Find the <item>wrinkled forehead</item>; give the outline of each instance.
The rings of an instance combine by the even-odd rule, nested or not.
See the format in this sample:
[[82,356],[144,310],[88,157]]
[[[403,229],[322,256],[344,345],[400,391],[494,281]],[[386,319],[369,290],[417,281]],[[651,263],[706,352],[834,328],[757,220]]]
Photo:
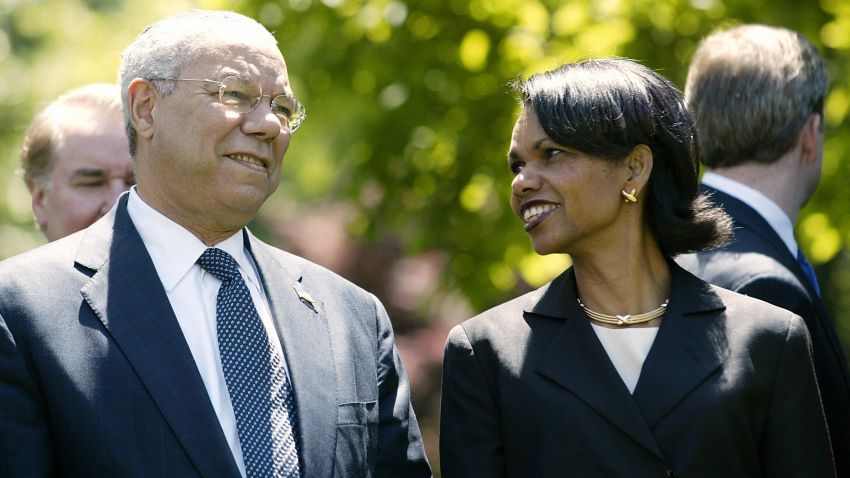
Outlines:
[[255,28],[242,25],[234,25],[223,29],[209,29],[199,35],[197,47],[202,51],[216,51],[226,55],[235,53],[242,54],[249,54],[263,56],[276,63],[284,64],[283,55],[278,47],[276,39],[266,29],[259,27]]
[[214,38],[198,48],[196,58],[183,67],[183,74],[188,75],[201,75],[207,78],[218,79],[228,76],[238,75],[259,82],[281,87],[288,87],[289,82],[287,69],[284,58],[274,42],[256,42],[251,39]]
[[239,45],[249,45],[260,51],[273,52],[280,56],[280,52],[276,40],[272,34],[260,25],[227,24],[222,27],[210,28],[203,32],[204,42],[210,44],[215,44],[226,45],[230,44]]

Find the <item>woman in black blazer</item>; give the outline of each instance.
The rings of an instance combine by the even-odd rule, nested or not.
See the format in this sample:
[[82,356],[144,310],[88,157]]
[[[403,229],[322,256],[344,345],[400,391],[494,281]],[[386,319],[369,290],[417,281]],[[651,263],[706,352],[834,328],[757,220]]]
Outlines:
[[679,91],[667,80],[639,64],[622,58],[580,61],[534,76],[518,85],[523,108],[513,132],[507,161],[514,174],[511,204],[539,254],[569,253],[574,265],[544,287],[488,311],[452,329],[445,351],[440,447],[443,478],[496,477],[725,477],[834,477],[828,434],[814,378],[807,331],[800,317],[760,301],[706,284],[677,266],[671,257],[721,244],[729,235],[729,218],[697,193],[698,145],[691,118],[684,108]]

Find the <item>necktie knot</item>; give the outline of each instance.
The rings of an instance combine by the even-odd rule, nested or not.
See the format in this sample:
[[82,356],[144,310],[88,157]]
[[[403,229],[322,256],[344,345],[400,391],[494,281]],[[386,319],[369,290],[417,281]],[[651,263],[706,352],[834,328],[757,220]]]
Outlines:
[[230,254],[219,248],[207,248],[196,262],[205,270],[210,273],[223,282],[228,283],[240,275],[239,273],[236,261]]

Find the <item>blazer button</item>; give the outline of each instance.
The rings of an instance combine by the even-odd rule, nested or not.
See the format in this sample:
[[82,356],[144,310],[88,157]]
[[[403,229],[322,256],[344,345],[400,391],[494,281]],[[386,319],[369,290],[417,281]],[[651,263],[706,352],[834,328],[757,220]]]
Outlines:
[[676,476],[675,472],[672,470],[668,469],[664,474],[665,478],[675,478]]

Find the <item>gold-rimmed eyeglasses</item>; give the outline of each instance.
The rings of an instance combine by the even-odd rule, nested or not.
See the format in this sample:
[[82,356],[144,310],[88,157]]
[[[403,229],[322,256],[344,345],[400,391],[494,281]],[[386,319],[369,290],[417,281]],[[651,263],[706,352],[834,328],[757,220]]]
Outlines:
[[304,106],[293,96],[286,94],[282,94],[274,96],[263,95],[260,85],[250,80],[237,76],[224,77],[221,81],[206,79],[174,78],[150,78],[151,81],[186,81],[203,82],[217,85],[219,89],[219,99],[221,104],[239,113],[249,113],[258,105],[263,97],[269,97],[272,111],[280,120],[282,124],[286,124],[292,132],[298,129],[306,118],[306,111]]

